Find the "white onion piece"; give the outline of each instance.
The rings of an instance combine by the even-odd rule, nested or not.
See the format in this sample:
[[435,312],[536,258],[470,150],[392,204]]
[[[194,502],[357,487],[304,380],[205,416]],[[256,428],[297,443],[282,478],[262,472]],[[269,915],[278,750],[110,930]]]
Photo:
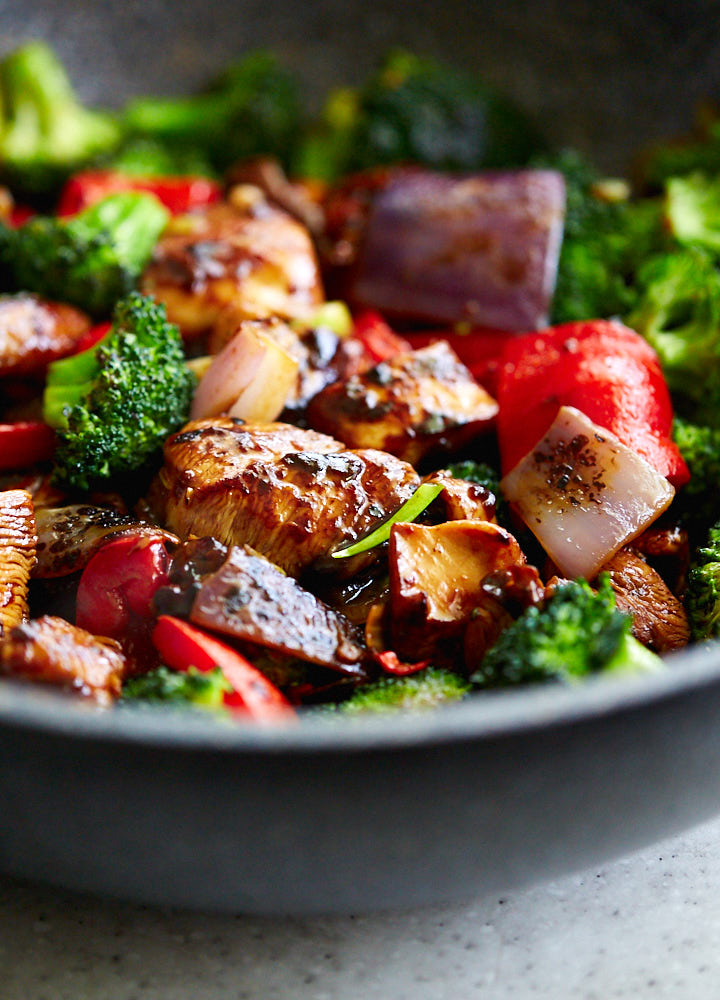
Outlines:
[[252,328],[241,330],[214,358],[196,389],[191,408],[191,420],[226,413],[249,420],[274,421],[282,410],[297,378],[298,363],[270,337]]
[[650,464],[575,408],[565,406],[560,409],[554,422],[533,450],[527,454],[501,482],[501,489],[560,570],[565,576],[592,579],[607,560],[625,544],[638,535],[668,507],[674,495],[674,488]]

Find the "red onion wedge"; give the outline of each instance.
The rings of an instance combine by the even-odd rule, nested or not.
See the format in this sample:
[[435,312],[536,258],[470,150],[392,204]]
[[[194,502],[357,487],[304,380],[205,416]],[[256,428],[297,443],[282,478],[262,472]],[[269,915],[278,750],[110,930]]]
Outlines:
[[354,305],[378,310],[393,318],[435,323],[469,322],[510,331],[526,331],[546,325],[554,287],[563,229],[565,205],[565,184],[561,173],[548,170],[522,170],[455,177],[422,170],[407,170],[394,173],[387,184],[373,199],[351,293]]
[[649,463],[575,408],[565,406],[560,409],[554,422],[540,441],[501,482],[501,489],[564,576],[592,579],[607,560],[626,543],[638,535],[668,507],[674,495],[674,488]]

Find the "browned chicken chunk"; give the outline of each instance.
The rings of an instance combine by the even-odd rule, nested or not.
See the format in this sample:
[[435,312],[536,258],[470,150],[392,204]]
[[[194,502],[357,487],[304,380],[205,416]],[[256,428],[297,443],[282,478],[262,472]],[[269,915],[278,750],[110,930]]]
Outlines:
[[101,704],[108,704],[120,694],[122,680],[128,664],[117,642],[94,636],[58,617],[45,616],[16,627],[0,643],[0,673],[23,680],[51,684],[94,700]]
[[78,341],[90,326],[90,321],[86,315],[69,305],[47,302],[27,293],[0,297],[0,376],[41,376],[50,362],[72,353]]
[[250,545],[293,576],[343,543],[354,541],[398,508],[414,491],[420,479],[410,465],[380,451],[342,451],[342,445],[328,436],[283,424],[248,424],[228,418],[219,417],[193,422],[167,440],[164,451],[165,462],[148,495],[152,509],[164,524],[183,539],[191,535],[215,537],[227,545]]
[[627,547],[618,552],[602,568],[604,572],[608,572],[619,610],[629,613],[633,618],[632,632],[638,640],[660,654],[684,647],[691,640],[690,629],[685,609],[656,571],[648,564],[640,554]]
[[142,290],[166,304],[169,319],[179,325],[184,336],[190,339],[209,331],[225,308],[232,306],[249,318],[270,316],[293,317],[307,314],[323,299],[323,292],[312,242],[305,228],[285,212],[267,201],[259,189],[253,188],[254,195],[243,204],[222,203],[180,218],[169,226],[156,247],[142,280]]
[[23,621],[28,615],[28,585],[31,572],[36,560],[37,535],[32,496],[26,490],[17,489],[0,492],[0,634]]
[[490,575],[525,564],[525,558],[515,538],[507,531],[492,522],[458,520],[435,526],[412,524],[397,524],[392,527],[389,553],[391,625],[392,646],[401,657],[420,659],[433,656],[439,644],[458,635],[483,597],[482,582]]
[[337,436],[352,448],[379,448],[415,464],[430,451],[455,450],[489,428],[497,413],[497,403],[476,381],[444,340],[421,349],[397,355],[362,374],[355,375],[346,381],[332,384],[315,396],[307,409],[310,426]]

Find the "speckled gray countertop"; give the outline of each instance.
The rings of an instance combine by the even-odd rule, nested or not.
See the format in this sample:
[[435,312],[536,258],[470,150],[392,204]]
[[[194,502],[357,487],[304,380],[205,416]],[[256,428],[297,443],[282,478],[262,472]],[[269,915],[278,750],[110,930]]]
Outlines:
[[621,860],[523,892],[476,900],[466,905],[387,914],[305,919],[207,915],[158,909],[95,899],[0,878],[0,997],[4,1000],[266,1000],[445,1000],[547,997],[553,1000],[607,1000],[611,998],[717,1000],[720,990],[720,819]]

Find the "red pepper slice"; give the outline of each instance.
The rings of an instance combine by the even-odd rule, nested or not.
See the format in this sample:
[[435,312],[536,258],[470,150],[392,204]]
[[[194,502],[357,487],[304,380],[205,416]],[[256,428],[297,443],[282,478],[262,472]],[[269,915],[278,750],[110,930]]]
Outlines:
[[34,210],[28,206],[15,204],[13,207],[10,214],[9,223],[12,228],[16,228],[21,226],[36,214]]
[[418,672],[428,667],[431,661],[427,660],[409,663],[401,661],[395,652],[391,651],[385,651],[381,653],[374,654],[375,658],[385,672],[394,676],[408,676]]
[[412,346],[409,341],[401,337],[394,332],[379,313],[369,310],[359,314],[354,320],[352,336],[361,342],[369,361],[374,365],[401,353],[412,350]]
[[82,171],[69,179],[62,190],[56,214],[62,217],[76,214],[108,195],[124,191],[140,191],[154,194],[173,215],[183,214],[191,210],[217,202],[222,198],[222,188],[216,181],[204,177],[183,176],[143,177],[110,170]]
[[465,333],[460,333],[451,329],[408,333],[407,337],[414,350],[440,340],[445,340],[476,380],[480,384],[494,397],[497,393],[497,388],[503,353],[509,339],[513,338],[515,334],[491,328],[474,328]]
[[55,431],[44,422],[34,421],[17,422],[0,424],[0,471],[10,471],[27,468],[35,463],[49,460],[53,455],[55,447]]
[[532,449],[551,424],[561,405],[574,406],[644,458],[677,488],[689,481],[688,469],[670,435],[673,416],[671,399],[655,352],[645,340],[632,330],[615,321],[594,320],[570,323],[510,339],[506,343],[498,388],[498,434],[503,470],[506,474]]
[[72,353],[78,354],[90,349],[96,345],[108,333],[112,326],[112,322],[103,322],[90,327],[77,342]]
[[285,722],[295,717],[295,711],[281,692],[256,668],[238,652],[187,622],[171,616],[160,615],[152,635],[152,640],[163,661],[168,667],[185,672],[191,665],[203,673],[219,667],[234,691],[225,696],[225,704],[256,721],[265,722]]
[[164,536],[129,534],[107,541],[89,561],[82,574],[77,591],[76,625],[96,635],[107,636],[120,640],[128,653],[141,664],[146,665],[155,658],[150,635],[156,616],[152,600],[157,589],[167,583],[170,560],[165,544]]

